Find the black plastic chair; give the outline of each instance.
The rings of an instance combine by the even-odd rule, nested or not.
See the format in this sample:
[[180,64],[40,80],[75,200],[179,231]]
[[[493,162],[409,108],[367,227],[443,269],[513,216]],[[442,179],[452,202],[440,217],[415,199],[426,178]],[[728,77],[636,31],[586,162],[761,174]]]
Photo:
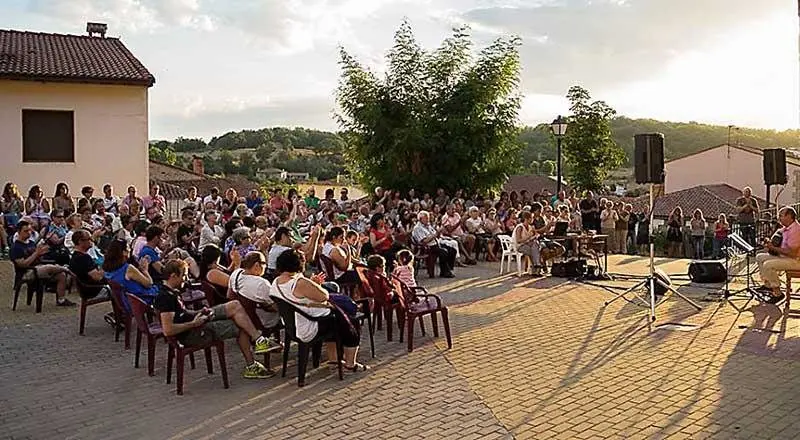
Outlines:
[[[282,377],[286,376],[290,345],[292,341],[298,343],[298,387],[303,387],[305,384],[305,377],[309,355],[309,348],[312,348],[312,358],[314,369],[319,366],[321,355],[322,344],[329,335],[318,333],[316,337],[310,342],[304,342],[296,338],[295,312],[309,320],[318,322],[327,319],[331,319],[328,315],[320,317],[314,317],[309,315],[292,304],[279,297],[271,296],[277,306],[284,325],[284,343],[283,356]],[[340,336],[334,325],[333,327],[334,338],[336,342],[339,380],[343,380],[342,360],[343,358],[343,348]]]
[[[42,309],[42,305],[45,286],[39,279],[35,267],[24,267],[20,266],[14,262],[14,282],[13,289],[14,295],[13,299],[12,310],[16,310],[17,305],[20,292],[23,286],[27,286],[27,305],[31,305],[35,292],[36,298],[36,313],[40,313]],[[30,278],[25,280],[25,275],[30,272],[34,275]]]

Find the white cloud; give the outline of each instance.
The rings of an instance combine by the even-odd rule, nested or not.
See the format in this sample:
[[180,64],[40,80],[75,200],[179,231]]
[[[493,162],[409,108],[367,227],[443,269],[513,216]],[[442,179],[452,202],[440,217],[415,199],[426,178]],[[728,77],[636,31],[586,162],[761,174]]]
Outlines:
[[29,5],[29,11],[72,24],[88,21],[99,21],[109,24],[111,34],[118,31],[143,32],[148,32],[172,26],[184,27],[202,30],[214,30],[214,20],[209,16],[201,13],[199,1],[195,0],[72,0],[68,1],[56,0],[30,0]]

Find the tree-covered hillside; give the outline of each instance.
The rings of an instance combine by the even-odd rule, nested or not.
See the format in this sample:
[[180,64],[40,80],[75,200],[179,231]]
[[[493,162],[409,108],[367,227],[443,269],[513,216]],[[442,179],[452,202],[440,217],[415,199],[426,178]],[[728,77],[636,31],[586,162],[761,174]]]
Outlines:
[[[292,172],[306,172],[319,179],[330,179],[346,171],[342,154],[345,141],[339,134],[311,129],[275,127],[256,130],[247,130],[226,133],[207,142],[202,139],[179,138],[174,141],[152,141],[150,150],[151,158],[187,167],[192,155],[204,157],[206,172],[210,174],[240,174],[255,177],[257,171],[269,168],[279,168]],[[727,143],[729,127],[695,123],[665,122],[648,119],[630,119],[623,116],[612,119],[611,128],[613,137],[630,158],[633,150],[633,134],[659,132],[664,134],[666,139],[666,155],[668,159],[679,157],[713,146]],[[533,127],[523,127],[517,138],[524,146],[521,163],[528,167],[536,160],[538,170],[548,173],[553,171],[556,152],[555,143],[546,124]],[[731,130],[731,142],[762,148],[800,148],[800,130],[775,131],[771,130],[742,128]]]
[[[684,156],[702,149],[727,143],[729,130],[727,126],[710,125],[693,122],[666,122],[649,119],[632,119],[624,117],[617,117],[612,120],[611,128],[614,139],[625,151],[630,160],[633,150],[633,138],[634,134],[659,132],[665,135],[665,153],[668,160]],[[781,131],[745,128],[730,130],[731,142],[761,148],[800,148],[800,130],[791,130]],[[519,139],[527,145],[524,151],[523,163],[529,164],[533,161],[543,162],[556,159],[555,143],[546,124],[535,127],[524,127]]]

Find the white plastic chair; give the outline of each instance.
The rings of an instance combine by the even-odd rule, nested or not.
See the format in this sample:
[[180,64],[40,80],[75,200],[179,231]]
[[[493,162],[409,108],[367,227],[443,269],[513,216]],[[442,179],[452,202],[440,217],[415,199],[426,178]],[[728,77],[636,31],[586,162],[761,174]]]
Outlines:
[[[510,235],[499,235],[497,236],[500,241],[502,250],[500,265],[500,274],[502,274],[506,271],[510,271],[512,260],[516,260],[517,266],[517,276],[522,276],[522,264],[523,254],[517,251],[516,244]],[[506,268],[504,272],[504,262],[506,264]]]

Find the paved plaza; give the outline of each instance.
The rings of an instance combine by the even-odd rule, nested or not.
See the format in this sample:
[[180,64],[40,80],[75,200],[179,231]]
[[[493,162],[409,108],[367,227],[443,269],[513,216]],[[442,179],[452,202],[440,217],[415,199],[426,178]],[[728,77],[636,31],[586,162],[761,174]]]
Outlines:
[[[114,342],[111,328],[101,320],[109,305],[90,307],[85,337],[78,336],[77,309],[57,310],[52,295],[47,297],[42,315],[23,303],[16,312],[11,312],[10,263],[1,262],[0,273],[0,439],[420,439],[494,439],[693,438],[746,439],[797,438],[800,434],[800,317],[784,318],[777,306],[752,304],[742,315],[707,294],[713,290],[680,288],[703,307],[700,313],[673,298],[660,307],[655,325],[649,324],[644,310],[621,300],[603,308],[611,293],[599,287],[552,278],[536,279],[498,274],[496,263],[461,269],[454,280],[420,278],[449,304],[454,348],[448,351],[443,338],[422,337],[417,327],[416,349],[409,355],[403,343],[386,341],[385,332],[376,332],[376,359],[368,359],[368,342],[365,338],[360,359],[373,367],[367,374],[348,374],[342,382],[326,366],[310,371],[306,387],[298,389],[293,354],[287,376],[252,382],[240,377],[243,361],[233,342],[226,349],[231,388],[225,391],[219,374],[207,375],[200,356],[197,370],[187,370],[185,396],[176,396],[174,384],[165,384],[166,346],[158,343],[155,378],[147,376],[146,368],[133,369],[133,352]],[[647,271],[643,259],[611,256],[611,272],[633,274]],[[686,261],[656,261],[668,273],[686,273]],[[696,325],[678,331],[661,328],[668,323]],[[632,282],[616,281],[604,285],[626,286]]]

